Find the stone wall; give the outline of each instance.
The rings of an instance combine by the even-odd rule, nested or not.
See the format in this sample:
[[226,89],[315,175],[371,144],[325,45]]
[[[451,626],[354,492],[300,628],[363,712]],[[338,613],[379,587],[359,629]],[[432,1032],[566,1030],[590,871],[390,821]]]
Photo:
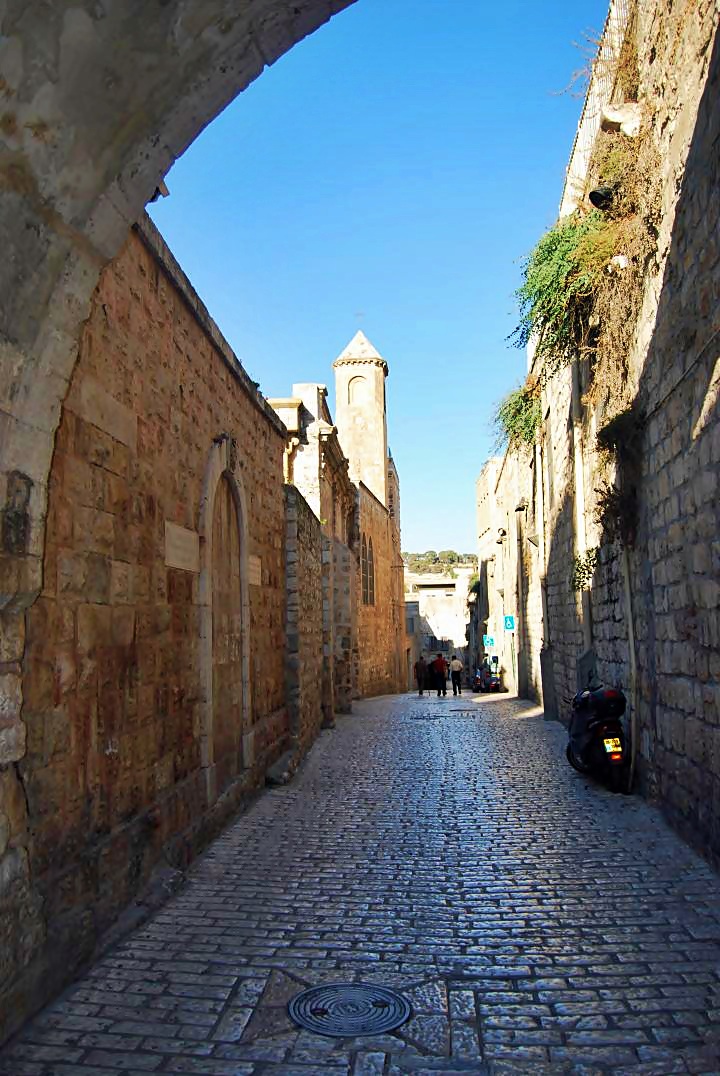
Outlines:
[[[580,537],[577,532],[578,508],[576,498],[575,445],[581,443],[582,431],[578,430],[573,405],[572,371],[565,367],[555,375],[543,394],[544,421],[540,441],[544,493],[543,500],[546,538],[546,597],[547,619],[545,635],[549,659],[552,663],[556,698],[563,700],[572,697],[577,689],[577,661],[585,648],[582,626],[582,597],[572,586],[574,559],[580,551]],[[560,705],[563,719],[568,720],[567,706]]]
[[[286,431],[234,358],[152,225],[145,221],[101,278],[82,338],[79,356],[57,434],[50,479],[42,593],[28,611],[21,671],[27,748],[15,766],[1,770],[0,889],[3,915],[1,1037],[88,956],[98,937],[142,885],[162,856],[180,867],[263,780],[266,769],[287,744],[289,733],[284,690],[285,611],[284,516],[281,468]],[[4,692],[20,691],[20,674],[4,674]]]
[[293,397],[271,399],[269,402],[287,426],[286,479],[298,489],[318,520],[323,537],[322,558],[322,610],[323,622],[322,645],[322,697],[323,720],[326,726],[333,725],[335,713],[350,712],[354,686],[353,641],[356,635],[356,597],[354,591],[356,580],[356,488],[348,476],[348,461],[343,453],[327,402],[327,388],[320,383],[293,383]]
[[[540,699],[542,694],[539,656],[544,637],[541,598],[541,580],[543,576],[543,548],[537,539],[540,526],[537,514],[538,457],[531,449],[507,452],[504,459],[487,467],[476,484],[476,504],[481,505],[478,549],[481,586],[478,603],[473,610],[481,658],[497,656],[504,687],[525,697]],[[505,630],[505,615],[514,616],[515,632]],[[482,634],[487,634],[494,639],[494,645],[487,650],[482,644]]]
[[298,751],[303,752],[312,744],[323,722],[323,671],[327,663],[323,650],[323,538],[320,523],[295,486],[285,486],[286,516],[287,522],[286,543],[287,613],[287,700],[291,734]]
[[398,531],[386,508],[364,484],[359,484],[359,519],[360,537],[373,544],[375,575],[375,604],[365,603],[362,599],[362,585],[358,582],[357,691],[360,696],[375,695],[405,690],[406,674],[403,578],[403,566],[400,552]]
[[659,795],[675,825],[720,860],[720,499],[717,480],[720,474],[720,259],[718,190],[720,186],[720,46],[716,5],[705,1],[692,5],[693,18],[658,7],[640,28],[657,42],[655,56],[644,55],[644,91],[658,98],[658,133],[666,164],[665,203],[671,224],[660,235],[661,257],[666,256],[656,302],[644,311],[640,334],[650,333],[647,356],[641,367],[637,399],[645,420],[640,536],[630,564],[637,639],[641,779],[648,790]]
[[[626,387],[638,440],[630,453],[637,475],[632,484],[638,500],[637,534],[624,544],[596,522],[597,487],[613,481],[618,469],[597,451],[597,431],[612,415],[582,397],[590,375],[582,362],[553,376],[543,393],[543,421],[536,448],[542,460],[546,586],[545,634],[554,673],[551,686],[558,700],[573,693],[591,669],[604,682],[623,687],[629,699],[628,730],[634,736],[639,787],[648,795],[657,796],[673,823],[711,858],[720,859],[720,563],[716,546],[720,525],[720,376],[720,262],[717,191],[720,186],[720,46],[716,5],[710,0],[654,1],[637,5],[637,18],[628,25],[638,53],[640,105],[658,152],[661,208],[656,255],[646,274],[641,307],[628,360]],[[570,584],[574,558],[589,549],[598,551],[598,563],[588,588],[576,593]],[[579,191],[577,173],[568,178]]]
[[327,552],[332,561],[332,596],[328,595],[333,622],[331,659],[334,665],[333,686],[334,713],[350,713],[352,707],[353,689],[353,642],[357,635],[357,558],[355,552],[345,543],[336,538],[328,541]]

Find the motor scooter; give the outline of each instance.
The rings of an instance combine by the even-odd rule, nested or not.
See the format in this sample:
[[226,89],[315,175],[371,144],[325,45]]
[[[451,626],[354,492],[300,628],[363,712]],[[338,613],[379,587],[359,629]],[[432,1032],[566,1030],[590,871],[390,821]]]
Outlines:
[[621,690],[601,686],[578,692],[572,699],[568,742],[566,754],[569,764],[580,773],[593,775],[602,780],[611,791],[618,792],[624,789],[627,779],[626,742],[622,718],[626,708],[626,698]]
[[492,664],[485,660],[480,669],[476,671],[473,681],[473,690],[483,692],[502,691],[502,683],[500,674],[499,661],[499,657],[492,657]]

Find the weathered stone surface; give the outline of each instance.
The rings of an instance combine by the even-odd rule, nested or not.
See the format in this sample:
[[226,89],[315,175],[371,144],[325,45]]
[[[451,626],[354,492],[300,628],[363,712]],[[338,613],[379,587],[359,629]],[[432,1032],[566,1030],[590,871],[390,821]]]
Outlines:
[[[137,440],[138,418],[134,411],[113,397],[92,377],[86,377],[80,380],[76,378],[64,404],[66,411],[74,412],[83,419],[108,435],[100,451],[86,451],[85,456],[93,463],[106,464],[111,459],[113,450],[112,440],[125,445],[135,453]],[[85,436],[89,438],[98,437],[89,431],[85,431]]]
[[21,783],[17,775],[15,767],[0,768],[0,809],[7,820],[9,829],[9,839],[12,844],[25,845],[27,832],[27,811],[25,798]]
[[364,539],[367,545],[372,541],[374,568],[374,601],[363,601],[360,557],[357,566],[358,579],[356,584],[358,629],[356,650],[354,656],[357,672],[357,691],[360,696],[380,694],[404,690],[406,685],[404,595],[403,588],[403,572],[398,529],[387,509],[361,481],[359,486],[358,507],[360,542]]
[[322,694],[324,657],[323,652],[322,565],[322,536],[320,522],[297,489],[286,485],[284,492],[287,509],[286,538],[287,636],[287,699],[291,732],[296,742],[297,750],[301,751],[315,739],[323,720]]

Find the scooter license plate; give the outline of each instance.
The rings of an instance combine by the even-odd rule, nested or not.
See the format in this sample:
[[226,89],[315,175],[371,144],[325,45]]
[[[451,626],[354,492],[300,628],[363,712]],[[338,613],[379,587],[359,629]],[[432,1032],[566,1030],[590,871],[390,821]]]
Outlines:
[[622,748],[620,738],[614,737],[616,738],[604,738],[604,746],[607,753],[618,753],[622,752]]

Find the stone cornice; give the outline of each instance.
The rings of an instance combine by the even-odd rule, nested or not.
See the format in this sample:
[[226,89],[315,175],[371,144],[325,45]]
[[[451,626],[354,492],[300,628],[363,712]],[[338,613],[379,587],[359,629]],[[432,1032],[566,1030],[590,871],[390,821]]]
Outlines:
[[333,368],[348,365],[369,365],[380,366],[383,370],[386,377],[388,376],[389,370],[387,362],[380,357],[340,357],[333,362]]

